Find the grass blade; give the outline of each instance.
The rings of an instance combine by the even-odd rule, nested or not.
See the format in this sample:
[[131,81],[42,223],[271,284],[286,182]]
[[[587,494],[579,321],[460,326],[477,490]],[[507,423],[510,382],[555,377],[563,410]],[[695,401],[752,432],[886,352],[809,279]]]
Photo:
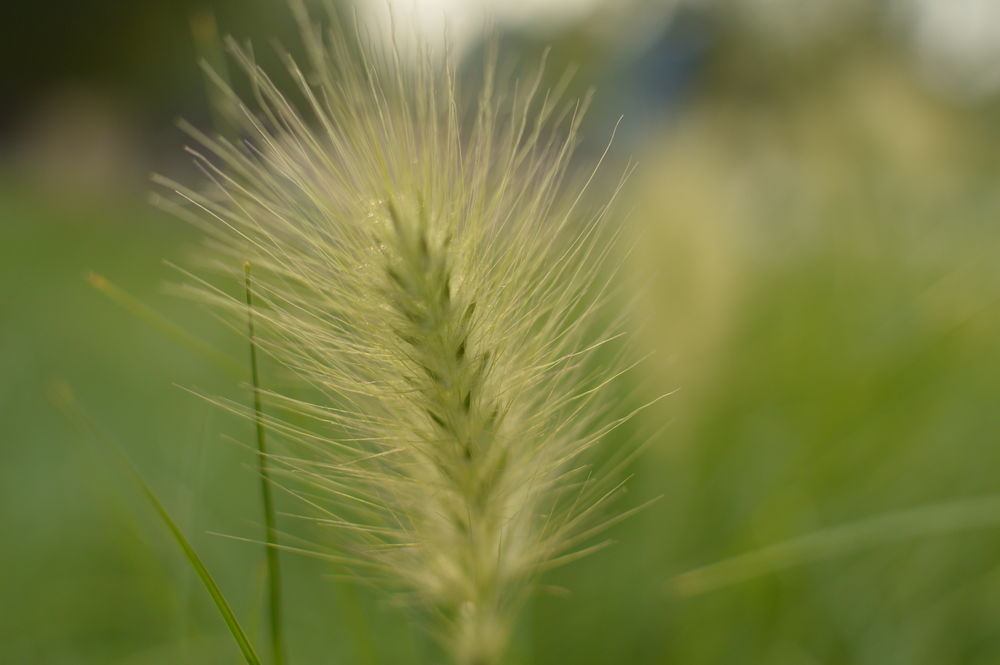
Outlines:
[[194,568],[199,578],[212,598],[218,610],[238,645],[245,660],[248,665],[262,665],[252,645],[214,579],[192,546],[156,495],[133,467],[132,474],[183,552],[190,565]]
[[72,391],[68,385],[60,384],[55,387],[52,397],[57,407],[67,416],[69,420],[104,444],[132,478],[140,490],[147,498],[194,570],[211,598],[237,644],[247,665],[262,665],[250,641],[218,585],[191,544],[158,497],[117,444],[104,434],[79,406]]
[[179,345],[187,348],[214,362],[215,364],[228,370],[244,371],[244,367],[231,358],[182,328],[138,298],[129,293],[102,275],[92,272],[87,274],[87,280],[90,285],[120,307]]

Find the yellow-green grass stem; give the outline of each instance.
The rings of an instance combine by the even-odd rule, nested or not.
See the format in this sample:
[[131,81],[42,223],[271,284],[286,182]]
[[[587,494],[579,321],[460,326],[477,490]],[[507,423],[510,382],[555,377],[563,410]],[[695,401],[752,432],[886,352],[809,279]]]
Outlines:
[[275,515],[268,467],[265,429],[263,419],[257,348],[255,336],[251,271],[250,264],[247,260],[244,264],[244,275],[253,398],[254,419],[257,448],[258,468],[265,525],[266,554],[268,587],[268,612],[274,665],[283,665],[285,661],[285,652],[282,613],[282,587]]

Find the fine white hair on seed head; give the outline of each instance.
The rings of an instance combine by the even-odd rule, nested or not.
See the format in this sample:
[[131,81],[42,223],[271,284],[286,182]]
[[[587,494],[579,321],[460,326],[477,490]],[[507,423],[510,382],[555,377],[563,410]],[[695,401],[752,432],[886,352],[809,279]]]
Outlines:
[[[207,179],[206,188],[188,189],[161,178],[181,198],[181,212],[205,229],[213,265],[239,273],[245,260],[253,264],[256,343],[295,376],[295,386],[266,395],[271,412],[264,424],[285,449],[271,456],[274,481],[302,500],[314,522],[333,528],[335,548],[318,552],[378,576],[426,611],[433,631],[459,665],[491,665],[501,659],[517,609],[539,572],[588,552],[587,540],[605,523],[602,507],[620,486],[588,468],[585,454],[621,421],[603,390],[623,371],[607,343],[617,338],[618,318],[607,311],[615,267],[614,230],[605,224],[613,194],[597,207],[583,201],[594,172],[577,186],[568,169],[586,103],[563,101],[565,82],[544,90],[542,68],[526,80],[499,80],[490,57],[480,87],[471,98],[461,89],[453,60],[418,46],[405,65],[396,49],[375,47],[362,29],[322,28],[295,2],[308,66],[284,57],[294,88],[286,96],[247,49],[229,42],[230,52],[251,81],[252,102],[244,102],[218,76],[214,80],[238,116],[239,139],[213,136],[185,127],[201,147],[191,152]],[[246,304],[204,285],[200,296],[239,314]]]

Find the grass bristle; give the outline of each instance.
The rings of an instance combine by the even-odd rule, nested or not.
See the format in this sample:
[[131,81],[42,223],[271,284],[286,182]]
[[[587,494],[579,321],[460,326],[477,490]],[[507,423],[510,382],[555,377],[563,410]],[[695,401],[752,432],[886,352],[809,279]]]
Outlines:
[[[611,426],[593,422],[607,410],[597,404],[608,381],[621,371],[589,360],[613,334],[596,332],[609,317],[604,311],[612,236],[602,225],[608,206],[582,207],[583,187],[569,187],[568,166],[585,106],[542,91],[542,72],[526,83],[494,80],[492,64],[475,103],[465,104],[453,63],[417,46],[412,65],[402,66],[394,49],[380,49],[349,31],[318,28],[298,7],[309,67],[286,61],[304,108],[296,108],[245,50],[230,42],[231,54],[253,83],[254,105],[241,104],[241,142],[191,132],[202,148],[191,151],[211,185],[201,193],[177,187],[179,195],[200,211],[216,265],[254,265],[254,344],[289,369],[313,396],[268,394],[269,413],[257,417],[289,454],[271,454],[269,468],[276,482],[304,498],[318,522],[334,528],[340,554],[383,572],[439,622],[432,629],[460,665],[491,665],[502,657],[516,611],[533,579],[545,568],[585,552],[577,537],[593,530],[608,489],[582,471],[584,454]],[[211,301],[239,312],[240,302],[212,291]],[[503,83],[514,93],[503,102],[494,95]],[[237,96],[217,78],[226,100]]]

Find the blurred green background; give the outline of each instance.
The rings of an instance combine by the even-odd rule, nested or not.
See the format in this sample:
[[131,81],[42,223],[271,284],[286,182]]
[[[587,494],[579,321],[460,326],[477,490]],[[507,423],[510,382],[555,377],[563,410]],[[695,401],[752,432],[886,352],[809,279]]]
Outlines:
[[[438,16],[450,14],[460,49],[475,54],[483,15],[493,14],[510,54],[527,56],[552,43],[555,62],[580,64],[579,87],[599,88],[581,154],[599,152],[619,114],[624,116],[612,160],[640,163],[624,199],[636,249],[629,260],[637,341],[653,353],[633,381],[651,396],[676,390],[620,436],[661,431],[637,466],[626,504],[664,498],[613,531],[616,545],[548,576],[544,583],[570,592],[540,595],[527,609],[509,660],[518,664],[984,664],[1000,662],[1000,371],[1000,9],[988,0],[799,3],[792,0],[467,2],[394,2],[406,20],[435,34]],[[250,425],[217,410],[177,386],[246,400],[243,341],[204,309],[170,295],[163,285],[183,279],[164,260],[184,265],[199,241],[196,232],[147,204],[147,172],[185,173],[177,114],[205,127],[212,122],[196,60],[218,60],[213,25],[265,46],[271,37],[294,41],[286,7],[276,2],[49,2],[15,5],[0,36],[0,524],[0,662],[16,664],[237,663],[239,657],[204,592],[141,497],[102,447],[60,412],[68,389],[93,421],[124,448],[183,525],[247,625],[261,635],[262,558],[257,547],[212,534],[259,537]],[[321,562],[287,556],[291,663],[439,663],[435,648],[401,608]],[[237,359],[236,370],[219,369],[190,347],[90,286],[89,271],[99,273],[178,327]],[[731,579],[683,572],[817,532],[826,536],[740,560]]]

